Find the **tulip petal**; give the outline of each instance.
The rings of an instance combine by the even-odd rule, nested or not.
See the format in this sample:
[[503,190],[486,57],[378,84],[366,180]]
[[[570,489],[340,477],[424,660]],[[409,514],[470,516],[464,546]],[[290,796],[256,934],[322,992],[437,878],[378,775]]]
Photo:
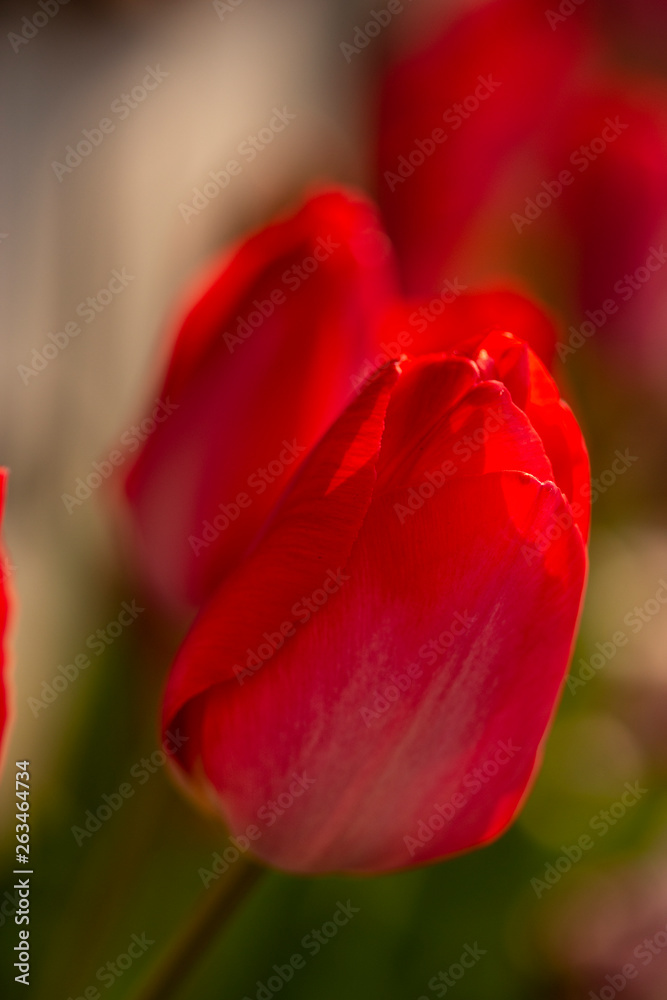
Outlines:
[[486,352],[494,359],[501,379],[511,392],[513,401],[526,415],[540,438],[553,469],[554,480],[570,503],[573,516],[586,542],[590,524],[590,468],[587,449],[581,429],[569,406],[561,399],[557,385],[540,360],[523,344],[517,342],[507,334],[493,334],[483,340],[478,349]]
[[171,602],[197,605],[242,556],[305,455],[342,411],[354,391],[353,376],[367,365],[391,288],[392,274],[386,243],[373,208],[360,198],[336,191],[311,198],[296,215],[267,227],[249,239],[223,264],[213,282],[190,311],[181,326],[161,396],[168,411],[145,443],[126,483],[143,564],[158,590]]
[[416,308],[411,308],[407,321],[414,332],[410,350],[413,355],[455,350],[465,343],[482,339],[494,332],[508,332],[518,339],[527,343],[549,369],[552,365],[558,336],[555,324],[543,307],[525,295],[506,289],[488,289],[480,292],[460,294],[454,301],[445,303],[441,297],[426,301]]
[[[527,417],[513,402],[508,391],[500,381],[481,380],[478,364],[461,357],[437,357],[431,356],[402,364],[403,375],[392,395],[388,410],[379,463],[377,492],[390,489],[399,482],[405,490],[417,489],[428,494],[448,477],[511,470],[527,472],[542,481],[553,480],[554,474],[542,443]],[[415,428],[420,428],[419,438],[415,437]]]
[[280,636],[281,623],[294,619],[293,605],[325,584],[328,572],[345,564],[372,498],[376,477],[375,469],[390,391],[398,376],[395,366],[389,366],[361,392],[311,454],[266,529],[258,548],[235,574],[220,587],[196,621],[185,648],[172,670],[162,712],[167,729],[187,703],[211,686],[230,679],[237,688],[237,677],[252,673],[247,667],[247,650],[257,651],[267,640],[257,630],[257,609],[261,608],[263,631]]
[[[499,834],[509,824],[525,793],[567,668],[585,575],[584,547],[557,488],[516,472],[455,479],[433,497],[415,517],[401,525],[388,495],[373,501],[344,572],[350,577],[321,612],[312,616],[258,674],[244,686],[221,684],[208,692],[203,710],[202,763],[233,832],[238,833],[255,822],[262,832],[252,849],[269,863],[295,871],[380,871],[404,868],[473,847]],[[194,663],[213,654],[192,644],[186,654]],[[564,525],[545,549],[540,542],[548,526]],[[437,804],[453,813],[448,820],[429,822]],[[379,695],[389,707],[377,711]],[[257,639],[266,620],[259,615]],[[429,642],[440,644],[431,655]]]

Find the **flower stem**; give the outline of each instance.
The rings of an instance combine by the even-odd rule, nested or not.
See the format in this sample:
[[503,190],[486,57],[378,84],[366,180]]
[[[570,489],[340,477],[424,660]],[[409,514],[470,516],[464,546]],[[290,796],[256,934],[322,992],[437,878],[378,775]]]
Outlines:
[[234,869],[233,878],[223,879],[200,904],[185,927],[167,948],[146,986],[137,995],[136,1000],[168,1000],[176,995],[180,987],[202,957],[215,937],[228,923],[251,892],[256,883],[264,873],[265,869],[251,861],[239,859]]

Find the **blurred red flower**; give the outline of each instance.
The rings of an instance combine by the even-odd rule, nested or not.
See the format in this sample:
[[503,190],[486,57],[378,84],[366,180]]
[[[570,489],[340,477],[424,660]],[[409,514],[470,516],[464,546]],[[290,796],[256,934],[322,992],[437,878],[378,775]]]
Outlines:
[[612,87],[596,88],[581,94],[576,107],[554,127],[550,145],[551,177],[564,162],[563,151],[576,150],[572,182],[564,186],[556,206],[566,242],[565,251],[571,264],[569,277],[574,305],[580,318],[557,351],[563,361],[601,330],[601,340],[621,362],[644,374],[657,373],[663,384],[667,371],[667,341],[664,330],[664,315],[667,304],[667,257],[663,241],[667,235],[667,104],[664,93],[650,89],[625,92],[620,80]]
[[667,341],[664,336],[664,317],[667,306],[667,268],[654,278],[667,230],[667,96],[663,83],[621,74],[595,16],[595,5],[545,5],[529,0],[488,0],[462,12],[433,33],[427,44],[396,61],[386,72],[381,88],[377,156],[379,201],[389,235],[396,246],[403,281],[408,291],[429,294],[454,273],[468,280],[515,280],[550,298],[568,319],[569,331],[559,352],[562,361],[605,326],[597,342],[647,378],[662,384],[667,376]]
[[574,18],[558,32],[549,29],[543,4],[530,0],[491,0],[466,10],[429,39],[428,44],[390,66],[383,81],[379,113],[378,148],[378,198],[387,230],[397,250],[405,289],[412,294],[430,294],[448,274],[448,269],[460,259],[462,245],[469,237],[486,202],[497,197],[499,187],[522,171],[516,157],[539,135],[547,136],[552,117],[563,106],[584,52],[584,39],[579,18]]

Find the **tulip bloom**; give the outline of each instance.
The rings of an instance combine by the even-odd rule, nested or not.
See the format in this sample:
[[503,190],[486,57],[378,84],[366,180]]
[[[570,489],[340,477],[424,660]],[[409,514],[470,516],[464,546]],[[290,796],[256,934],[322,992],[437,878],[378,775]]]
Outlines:
[[489,841],[507,828],[527,791],[565,675],[578,618],[586,570],[588,467],[582,434],[545,368],[528,347],[508,333],[494,332],[447,351],[385,365],[366,384],[308,456],[252,552],[205,603],[174,664],[165,695],[163,724],[188,736],[176,760],[182,774],[220,809],[238,843],[274,866],[300,872],[382,872],[435,860]]
[[[1,549],[0,550],[0,748],[2,747],[3,737],[7,722],[8,715],[7,698],[4,676],[5,678],[6,659],[4,645],[4,637],[7,625],[8,613],[8,588],[6,578],[6,569]],[[0,525],[2,520],[7,473],[5,469],[0,468]]]
[[215,269],[215,275],[181,323],[149,435],[125,483],[140,563],[157,592],[173,606],[199,606],[215,586],[247,554],[270,512],[308,452],[340,414],[368,373],[407,350],[419,354],[448,347],[466,337],[509,328],[546,358],[551,357],[556,337],[554,327],[533,304],[514,292],[496,291],[472,295],[457,292],[410,304],[398,300],[393,256],[372,204],[351,192],[331,191],[311,197],[293,216],[282,219],[247,239]]

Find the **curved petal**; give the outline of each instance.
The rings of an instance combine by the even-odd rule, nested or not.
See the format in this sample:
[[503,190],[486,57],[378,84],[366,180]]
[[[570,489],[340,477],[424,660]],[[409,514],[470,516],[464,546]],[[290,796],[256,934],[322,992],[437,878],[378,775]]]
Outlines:
[[[214,685],[232,678],[234,686],[241,685],[276,652],[269,643],[267,657],[262,648],[268,640],[256,631],[259,612],[265,633],[281,638],[281,624],[292,623],[292,634],[304,616],[310,617],[306,606],[294,611],[295,603],[328,584],[346,562],[371,500],[376,478],[375,471],[389,395],[399,373],[391,365],[360,393],[312,452],[276,512],[254,554],[217,590],[196,621],[170,675],[163,708],[164,727],[179,722],[178,715],[195,697]],[[190,755],[194,749],[190,743],[186,749]]]
[[590,523],[590,467],[587,450],[581,428],[569,407],[560,397],[557,385],[542,363],[525,344],[519,343],[508,334],[492,334],[478,345],[475,355],[484,352],[493,358],[500,378],[510,391],[514,403],[523,410],[540,438],[553,469],[554,480],[570,503],[572,514],[586,542]]
[[[513,402],[502,381],[485,379],[478,364],[464,357],[429,356],[402,363],[403,375],[393,393],[387,412],[386,425],[378,467],[377,493],[400,485],[406,494],[405,502],[420,502],[411,493],[427,496],[454,476],[513,470],[527,472],[542,481],[554,480],[554,474],[541,440],[527,417]],[[493,368],[490,379],[499,378]],[[479,361],[481,352],[475,353]]]
[[436,494],[414,519],[400,525],[388,495],[373,503],[345,570],[350,580],[276,655],[270,666],[242,688],[230,682],[209,691],[203,710],[202,764],[235,834],[256,823],[262,832],[254,851],[271,864],[297,871],[385,871],[436,859],[478,845],[499,834],[511,820],[525,792],[567,668],[585,575],[584,547],[573,522],[541,553],[540,537],[567,510],[558,489],[513,472],[457,479]]
[[241,557],[303,458],[345,406],[354,389],[353,378],[373,354],[379,319],[393,287],[386,237],[379,231],[376,214],[366,201],[349,193],[333,192],[311,197],[295,215],[267,227],[243,243],[224,264],[182,322],[162,392],[163,418],[144,445],[126,483],[142,560],[156,588],[173,602],[198,604]]

